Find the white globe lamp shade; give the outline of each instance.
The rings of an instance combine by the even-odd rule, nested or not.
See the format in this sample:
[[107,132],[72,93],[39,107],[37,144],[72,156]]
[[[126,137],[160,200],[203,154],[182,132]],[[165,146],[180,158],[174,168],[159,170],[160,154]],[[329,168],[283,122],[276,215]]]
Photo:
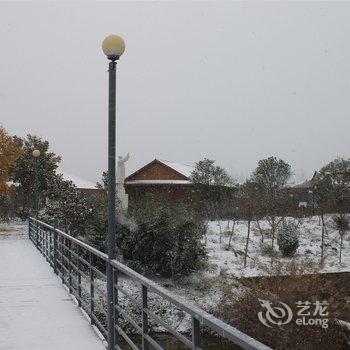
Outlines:
[[38,158],[40,155],[40,151],[36,149],[35,150],[34,149],[32,153],[33,157]]
[[109,59],[114,60],[118,60],[120,56],[124,53],[125,47],[125,43],[123,39],[120,36],[116,35],[108,35],[103,41],[102,45],[102,49],[105,54],[108,58]]

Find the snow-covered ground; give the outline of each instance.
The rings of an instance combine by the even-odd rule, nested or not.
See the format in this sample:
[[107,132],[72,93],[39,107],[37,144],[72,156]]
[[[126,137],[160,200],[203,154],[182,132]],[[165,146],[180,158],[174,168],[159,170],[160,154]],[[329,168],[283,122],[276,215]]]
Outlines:
[[0,223],[0,238],[4,238],[8,236],[22,236],[27,235],[27,225],[22,222],[12,222],[10,223]]
[[[264,249],[261,243],[261,235],[256,223],[252,223],[248,252],[247,267],[243,269],[243,253],[245,248],[247,235],[247,223],[243,221],[236,223],[229,248],[229,240],[232,229],[232,222],[224,221],[210,223],[206,239],[206,245],[208,253],[208,264],[203,270],[175,281],[158,277],[153,279],[176,294],[180,295],[194,305],[198,306],[210,312],[220,303],[221,289],[227,282],[227,278],[233,277],[266,275],[266,267],[270,265],[271,257],[264,254]],[[290,258],[283,258],[278,252],[278,246],[276,241],[275,248],[277,254],[274,260],[283,263],[287,263],[291,261],[298,261],[302,263],[313,263],[315,267],[319,266],[321,249],[321,225],[318,217],[304,218],[300,222],[299,248],[294,256]],[[325,220],[327,231],[325,242],[325,254],[324,265],[319,272],[329,272],[350,271],[350,232],[345,234],[343,243],[342,264],[338,264],[340,238],[339,233],[334,227],[331,215],[326,215]],[[181,332],[185,332],[191,330],[191,318],[180,310],[150,293],[149,305],[158,316]],[[140,287],[128,278],[120,276],[119,281],[120,285],[131,295],[136,299],[141,300]],[[0,225],[0,237],[15,233],[20,234],[26,233],[26,226],[14,225]],[[139,315],[138,308],[133,305],[119,292],[120,305],[137,319]],[[267,221],[260,221],[260,227],[264,232],[264,244],[268,246],[272,243],[268,234],[269,227]],[[105,307],[105,296],[103,292],[98,292],[101,307]],[[155,324],[151,324],[153,331],[160,331],[165,330]],[[99,281],[101,290],[105,290],[105,281]],[[296,220],[291,217],[287,220]],[[88,281],[85,281],[87,285],[88,290]]]
[[[206,268],[187,277],[174,281],[170,279],[154,278],[157,282],[189,301],[189,302],[210,312],[220,303],[221,289],[227,283],[227,279],[234,277],[266,275],[271,263],[271,257],[262,252],[261,235],[256,223],[252,223],[248,252],[247,267],[243,269],[243,253],[245,248],[247,235],[247,223],[243,221],[236,223],[231,241],[231,247],[229,247],[229,238],[232,231],[232,221],[222,221],[218,222],[210,222],[206,240],[206,245],[208,253],[208,264]],[[332,216],[326,215],[325,220],[327,231],[325,239],[325,255],[323,268],[319,268],[321,248],[321,227],[318,216],[299,220],[299,247],[292,258],[283,258],[279,252],[277,242],[275,242],[276,255],[273,262],[288,263],[295,260],[305,265],[305,274],[311,271],[328,272],[350,271],[350,231],[344,236],[342,258],[343,264],[338,264],[340,239],[338,231],[333,226]],[[191,329],[191,319],[179,310],[158,299],[152,295],[151,304],[157,315],[161,316],[167,322],[180,331],[185,332]],[[136,299],[140,299],[140,288],[127,278],[120,278],[120,282],[123,288]],[[268,234],[269,227],[267,221],[260,221],[260,227],[264,232],[264,245],[271,246],[271,239]],[[122,295],[121,300],[122,305],[130,311],[135,308]],[[161,326],[153,330],[163,331]],[[298,220],[292,218],[286,220]]]
[[[243,259],[247,236],[247,222],[243,221],[236,223],[232,237],[231,245],[229,248],[229,237],[232,230],[232,221],[209,222],[209,227],[206,244],[209,257],[209,263],[212,268],[212,274],[230,274],[237,277],[244,276],[254,276],[266,274],[266,267],[270,265],[271,257],[265,254],[263,245],[267,246],[271,245],[271,238],[268,233],[270,228],[266,220],[261,220],[260,227],[264,232],[264,244],[261,241],[261,235],[256,223],[252,223],[251,231],[248,249],[247,267],[243,269]],[[283,258],[279,252],[277,243],[275,240],[275,249],[277,256],[273,259],[282,263],[287,263],[291,261],[308,262],[308,264],[314,264],[315,268],[319,266],[321,258],[321,236],[322,228],[319,217],[316,216],[302,219],[286,218],[297,223],[299,220],[299,246],[294,256],[290,258]],[[335,229],[331,215],[325,215],[326,232],[325,241],[324,264],[319,270],[321,272],[329,272],[350,271],[350,231],[344,235],[342,255],[342,264],[338,262],[339,257],[340,237],[339,232]]]
[[0,302],[1,306],[0,319],[0,349],[59,350],[74,350],[78,349],[91,350],[104,350],[105,346],[94,332],[89,323],[72,300],[49,265],[26,237],[26,226],[20,225],[0,225]]

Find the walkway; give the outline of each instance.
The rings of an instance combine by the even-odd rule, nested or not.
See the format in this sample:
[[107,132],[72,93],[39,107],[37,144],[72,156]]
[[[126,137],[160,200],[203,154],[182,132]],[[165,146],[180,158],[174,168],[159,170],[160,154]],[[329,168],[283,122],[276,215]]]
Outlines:
[[48,350],[107,350],[104,346],[58,279],[48,264],[25,235],[26,227],[23,226],[21,234],[4,235],[0,230],[0,350]]

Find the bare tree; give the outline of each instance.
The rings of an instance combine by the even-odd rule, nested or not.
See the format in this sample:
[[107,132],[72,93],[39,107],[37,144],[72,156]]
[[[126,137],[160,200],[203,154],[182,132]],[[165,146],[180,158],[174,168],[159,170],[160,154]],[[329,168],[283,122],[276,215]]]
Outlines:
[[322,225],[321,240],[321,255],[320,264],[323,265],[324,261],[324,252],[326,231],[326,227],[324,217],[324,213],[328,210],[338,210],[342,216],[349,207],[349,198],[347,198],[350,187],[350,159],[337,158],[320,169],[317,173],[315,177],[314,194],[316,203],[320,211],[320,217]]
[[215,165],[215,160],[206,159],[197,162],[194,170],[191,175],[191,179],[195,186],[196,193],[199,199],[201,211],[202,211],[207,219],[212,219],[216,220],[220,231],[220,235],[219,239],[221,244],[222,238],[222,226],[221,219],[224,217],[232,203],[237,187],[234,181],[222,167]]
[[275,236],[277,229],[283,218],[282,214],[285,200],[285,196],[282,191],[282,189],[286,184],[292,174],[290,165],[281,159],[277,159],[276,157],[270,157],[266,159],[260,160],[257,167],[251,177],[252,182],[254,182],[260,195],[262,210],[270,226],[271,240],[271,247],[272,251],[271,258],[271,264],[273,260],[273,256]]
[[340,235],[340,240],[339,259],[339,263],[341,263],[342,255],[343,242],[343,238],[345,234],[350,228],[350,221],[349,217],[343,214],[339,214],[341,215],[334,216],[333,219],[337,229]]
[[241,193],[243,213],[244,217],[247,221],[247,235],[244,256],[244,268],[246,268],[247,262],[248,253],[248,249],[250,238],[251,226],[251,222],[254,218],[254,211],[257,212],[256,207],[257,209],[257,203],[254,198],[256,197],[256,189],[255,184],[248,180],[242,185],[240,193]]

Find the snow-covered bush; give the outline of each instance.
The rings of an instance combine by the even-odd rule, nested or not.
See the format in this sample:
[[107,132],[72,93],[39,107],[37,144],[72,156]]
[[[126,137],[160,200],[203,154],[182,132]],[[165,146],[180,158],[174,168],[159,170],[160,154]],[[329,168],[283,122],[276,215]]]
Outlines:
[[48,223],[52,223],[55,216],[58,220],[60,229],[68,232],[75,237],[79,237],[97,249],[104,252],[106,251],[107,215],[108,211],[107,206],[107,200],[106,196],[92,195],[87,196],[82,193],[69,181],[58,178],[50,186],[47,197],[47,203],[44,209],[40,211],[39,218]]
[[265,256],[271,257],[276,255],[276,251],[272,248],[271,244],[270,244],[266,242],[261,242],[260,245],[261,253],[264,257]]
[[293,256],[296,251],[299,245],[299,232],[298,225],[291,221],[283,221],[281,226],[279,228],[277,234],[277,242],[280,250],[283,256]]
[[118,225],[117,234],[117,246],[127,263],[132,267],[147,273],[176,277],[186,275],[201,268],[206,257],[205,248],[202,239],[205,233],[205,226],[203,220],[182,204],[176,204],[158,200],[153,199],[146,199],[147,203],[143,203],[132,211],[128,223],[125,219],[123,223]]

